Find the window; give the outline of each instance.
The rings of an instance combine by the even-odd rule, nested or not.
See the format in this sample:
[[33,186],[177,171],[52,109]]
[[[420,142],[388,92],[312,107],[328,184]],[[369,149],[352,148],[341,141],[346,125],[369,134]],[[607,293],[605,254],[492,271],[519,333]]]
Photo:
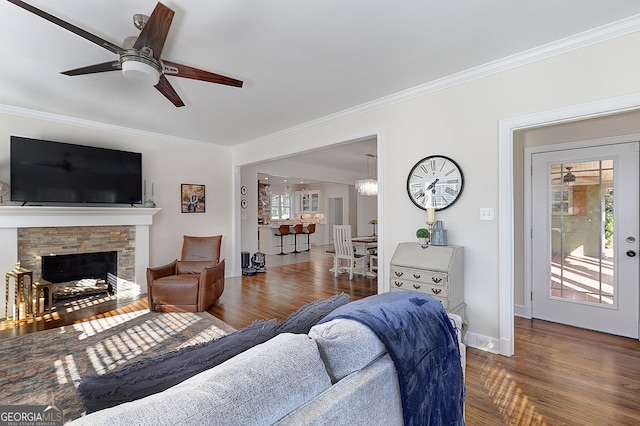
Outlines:
[[271,220],[286,220],[291,218],[291,200],[290,196],[283,194],[271,194]]
[[564,187],[558,188],[552,188],[552,214],[566,214],[573,215],[573,191]]

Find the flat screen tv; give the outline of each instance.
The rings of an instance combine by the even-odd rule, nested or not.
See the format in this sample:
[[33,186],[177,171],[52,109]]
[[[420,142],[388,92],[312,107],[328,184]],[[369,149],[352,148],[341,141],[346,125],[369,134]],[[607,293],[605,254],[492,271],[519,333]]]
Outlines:
[[132,152],[11,136],[10,147],[10,174],[11,200],[25,203],[95,203],[118,204],[138,204],[142,202],[142,185],[141,154]]

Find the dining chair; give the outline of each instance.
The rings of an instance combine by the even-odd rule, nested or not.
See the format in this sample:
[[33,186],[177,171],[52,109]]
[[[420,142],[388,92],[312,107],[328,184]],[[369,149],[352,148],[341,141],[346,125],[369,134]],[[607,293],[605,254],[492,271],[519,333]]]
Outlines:
[[[353,279],[354,270],[361,270],[363,274],[366,269],[366,264],[367,256],[363,254],[356,254],[352,240],[351,231],[351,225],[334,225],[333,229],[334,247],[334,276],[337,277],[340,269],[344,268],[349,270],[349,279]],[[344,261],[346,261],[346,265],[342,265]]]

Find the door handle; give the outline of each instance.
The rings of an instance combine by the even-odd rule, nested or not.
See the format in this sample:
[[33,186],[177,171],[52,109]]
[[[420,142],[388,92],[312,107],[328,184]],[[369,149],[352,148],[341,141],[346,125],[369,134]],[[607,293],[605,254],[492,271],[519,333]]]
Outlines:
[[636,256],[636,252],[633,250],[628,250],[626,253],[628,257],[634,257]]

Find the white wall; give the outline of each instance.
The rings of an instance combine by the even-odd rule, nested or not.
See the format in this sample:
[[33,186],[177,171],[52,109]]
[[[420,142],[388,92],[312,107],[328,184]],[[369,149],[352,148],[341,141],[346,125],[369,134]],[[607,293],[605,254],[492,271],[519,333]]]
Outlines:
[[[382,161],[378,172],[382,207],[378,210],[381,260],[386,265],[399,242],[414,240],[415,229],[424,222],[424,212],[411,204],[406,192],[406,181],[409,170],[421,158],[431,154],[442,154],[453,158],[460,164],[465,176],[464,193],[454,206],[437,214],[437,219],[444,220],[450,244],[465,246],[465,294],[471,333],[498,341],[500,331],[499,300],[499,246],[498,221],[511,219],[497,217],[496,221],[479,221],[479,209],[485,207],[498,208],[498,125],[500,120],[623,95],[640,91],[640,78],[637,71],[640,65],[640,33],[634,33],[451,86],[443,85],[441,89],[413,98],[348,116],[344,114],[331,122],[316,123],[306,128],[297,128],[295,134],[282,134],[234,149],[233,161],[237,166],[290,154],[300,147],[300,140],[306,140],[304,148],[325,146],[367,135],[378,135],[378,155]],[[388,268],[384,268],[383,279],[386,287],[388,281]]]
[[[353,230],[354,234],[352,235],[364,236],[373,234],[373,225],[369,224],[369,221],[373,219],[377,219],[377,196],[365,196],[357,194],[357,229]],[[377,226],[376,228],[376,234],[377,232]]]
[[[232,269],[234,259],[231,204],[232,200],[231,184],[233,179],[230,150],[204,144],[190,143],[160,136],[146,135],[113,127],[98,126],[93,123],[62,124],[45,119],[23,117],[4,112],[0,114],[0,179],[9,182],[9,136],[15,135],[57,141],[133,151],[142,153],[143,178],[147,180],[147,197],[150,197],[150,186],[153,181],[155,189],[155,204],[162,210],[153,217],[153,224],[150,229],[150,264],[156,266],[167,263],[180,256],[183,235],[223,235],[222,257],[229,259],[227,272]],[[180,187],[182,183],[205,184],[206,213],[181,214],[180,201]]]

